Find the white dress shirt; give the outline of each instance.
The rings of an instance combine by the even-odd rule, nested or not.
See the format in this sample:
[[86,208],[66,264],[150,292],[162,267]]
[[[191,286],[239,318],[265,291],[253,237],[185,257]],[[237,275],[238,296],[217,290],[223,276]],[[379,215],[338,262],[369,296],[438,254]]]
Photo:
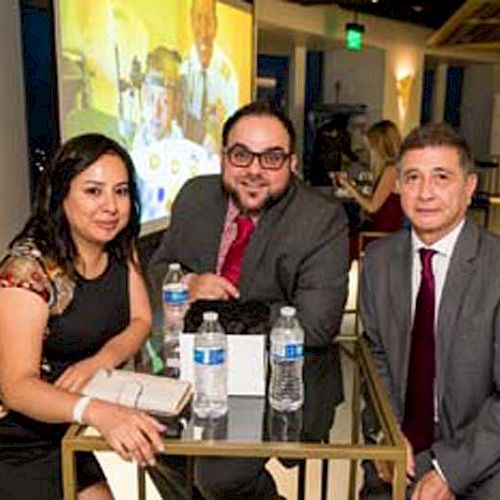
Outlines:
[[417,296],[421,280],[421,262],[419,252],[420,248],[428,248],[437,252],[432,259],[432,267],[435,283],[435,301],[434,330],[437,334],[438,316],[442,293],[446,276],[451,258],[459,235],[465,223],[465,218],[449,233],[440,240],[429,246],[425,245],[412,228],[411,234],[412,242],[412,284],[411,288],[412,306],[411,311],[412,323],[415,310]]

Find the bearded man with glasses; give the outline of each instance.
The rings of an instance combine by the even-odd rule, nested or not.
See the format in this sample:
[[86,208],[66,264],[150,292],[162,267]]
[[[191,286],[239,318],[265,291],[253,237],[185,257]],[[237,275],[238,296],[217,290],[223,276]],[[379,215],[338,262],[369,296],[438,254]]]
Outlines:
[[[301,182],[297,175],[297,158],[294,152],[295,133],[291,121],[280,112],[263,103],[251,103],[240,109],[225,122],[222,134],[222,174],[194,178],[185,184],[173,205],[170,225],[149,264],[149,275],[153,300],[160,298],[161,283],[170,262],[178,261],[188,273],[189,292],[191,300],[255,300],[267,303],[271,310],[271,321],[275,320],[284,304],[294,306],[305,332],[305,347],[329,346],[339,329],[347,293],[348,256],[347,219],[341,206]],[[274,482],[265,469],[265,459],[199,458],[195,468],[195,481],[205,498],[278,498]],[[339,388],[338,402],[343,396]]]

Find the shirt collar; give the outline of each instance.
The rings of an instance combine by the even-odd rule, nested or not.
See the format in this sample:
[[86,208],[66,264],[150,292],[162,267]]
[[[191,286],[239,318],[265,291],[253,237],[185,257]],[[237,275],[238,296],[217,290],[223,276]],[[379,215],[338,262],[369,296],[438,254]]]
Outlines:
[[[238,207],[234,202],[231,196],[229,196],[227,209],[226,216],[226,224],[231,224],[236,222],[237,217],[242,213]],[[258,214],[250,216],[255,226],[257,225],[259,218]]]
[[241,212],[234,202],[230,196],[229,198],[226,215],[226,219],[229,223],[233,223]]
[[429,248],[435,250],[439,254],[440,254],[450,258],[459,235],[465,223],[465,217],[457,226],[442,238],[430,246],[426,245],[418,236],[413,228],[411,231],[412,249],[413,253],[417,253],[422,248]]

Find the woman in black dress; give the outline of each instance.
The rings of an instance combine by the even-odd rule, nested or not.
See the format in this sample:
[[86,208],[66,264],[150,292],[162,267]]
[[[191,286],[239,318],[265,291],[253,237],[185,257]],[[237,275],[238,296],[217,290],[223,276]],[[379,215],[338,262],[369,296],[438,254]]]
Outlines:
[[[97,134],[89,134],[72,139],[61,147],[45,175],[33,214],[22,231],[14,239],[0,265],[0,398],[0,496],[1,500],[22,499],[52,500],[61,498],[60,442],[69,422],[79,421],[96,427],[111,446],[126,460],[134,460],[143,465],[154,465],[154,453],[163,450],[160,435],[163,425],[142,412],[80,395],[81,388],[99,369],[119,366],[136,353],[148,334],[151,323],[151,312],[134,245],[139,230],[140,208],[132,163],[126,151],[114,141]],[[79,500],[112,498],[103,474],[92,453],[81,453],[76,456]]]

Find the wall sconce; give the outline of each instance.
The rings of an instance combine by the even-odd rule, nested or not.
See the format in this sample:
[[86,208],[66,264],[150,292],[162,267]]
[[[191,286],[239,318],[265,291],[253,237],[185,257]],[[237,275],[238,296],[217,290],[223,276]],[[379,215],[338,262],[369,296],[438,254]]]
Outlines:
[[412,89],[414,80],[414,74],[408,73],[404,75],[400,75],[396,77],[396,89],[398,108],[399,113],[401,121],[405,119],[409,104],[409,101]]

